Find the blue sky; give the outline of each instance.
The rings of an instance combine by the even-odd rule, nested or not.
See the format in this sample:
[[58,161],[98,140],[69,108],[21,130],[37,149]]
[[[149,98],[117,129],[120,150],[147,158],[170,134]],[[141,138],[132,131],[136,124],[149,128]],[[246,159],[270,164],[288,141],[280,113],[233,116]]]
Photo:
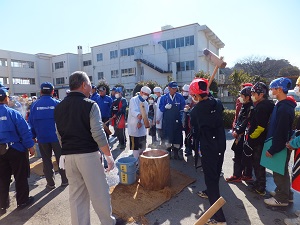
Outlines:
[[186,0],[182,1],[176,0],[153,0],[149,1],[141,0],[87,0],[83,1],[65,0],[53,0],[49,1],[43,0],[0,0],[0,6],[1,24],[0,49],[34,54],[39,53],[60,54],[68,52],[76,54],[78,45],[82,45],[84,54],[89,51],[89,47],[136,36],[159,31],[164,24],[176,27],[194,23],[207,26],[226,44],[220,53],[231,68],[238,60],[251,56],[268,57],[275,59],[287,59],[292,65],[300,67],[300,0],[251,0],[247,1],[239,0]]

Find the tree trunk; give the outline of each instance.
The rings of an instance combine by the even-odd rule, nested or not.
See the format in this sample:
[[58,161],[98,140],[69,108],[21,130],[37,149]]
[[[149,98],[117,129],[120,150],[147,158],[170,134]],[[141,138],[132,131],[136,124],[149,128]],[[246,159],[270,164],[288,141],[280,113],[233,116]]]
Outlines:
[[170,170],[170,161],[168,152],[164,150],[147,150],[149,151],[144,151],[142,155],[140,157],[140,182],[141,186],[147,190],[160,190],[167,186],[170,186],[171,181]]

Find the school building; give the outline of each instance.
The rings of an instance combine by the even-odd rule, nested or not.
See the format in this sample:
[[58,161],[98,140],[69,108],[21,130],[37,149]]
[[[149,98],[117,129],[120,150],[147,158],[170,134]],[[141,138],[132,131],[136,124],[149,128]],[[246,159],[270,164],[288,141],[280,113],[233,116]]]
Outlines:
[[[203,54],[203,49],[208,48],[217,55],[219,55],[219,50],[224,47],[224,44],[208,26],[195,23],[179,27],[163,26],[160,31],[126,39],[112,42],[91,47],[90,53],[83,54],[81,46],[77,46],[77,53],[64,53],[60,55],[54,55],[41,53],[35,54],[29,54],[4,50],[0,50],[0,83],[9,86],[11,95],[17,95],[26,94],[29,96],[38,95],[40,84],[46,81],[53,83],[60,98],[63,98],[69,83],[68,79],[71,73],[77,70],[85,71],[93,84],[97,85],[99,81],[104,80],[112,87],[117,84],[123,84],[126,88],[126,93],[130,95],[137,82],[151,80],[158,82],[161,86],[165,86],[168,82],[168,78],[177,81],[180,86],[190,83],[196,73],[201,70],[212,73],[214,66]],[[218,73],[215,78],[219,84],[224,83],[224,75]]]

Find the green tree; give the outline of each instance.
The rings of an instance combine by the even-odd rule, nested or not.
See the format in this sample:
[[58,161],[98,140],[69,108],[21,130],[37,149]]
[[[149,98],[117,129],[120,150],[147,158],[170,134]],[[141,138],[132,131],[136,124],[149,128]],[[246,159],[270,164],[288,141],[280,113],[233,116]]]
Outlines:
[[[214,78],[209,88],[213,93],[212,93],[214,97],[217,97],[218,91],[218,84]],[[204,78],[209,80],[211,76],[210,75],[210,74],[205,72],[201,70],[200,72],[199,70],[199,72],[195,74],[195,78]]]
[[246,73],[242,70],[234,70],[232,74],[229,77],[229,78],[232,82],[233,83],[229,85],[228,89],[231,95],[236,96],[237,96],[240,90],[241,84],[246,83],[253,82],[251,76],[247,73]]
[[154,87],[159,86],[161,86],[155,81],[149,80],[151,81],[142,81],[138,82],[133,90],[133,95],[134,97],[136,93],[140,91],[140,89],[144,86],[148,86],[152,91]]

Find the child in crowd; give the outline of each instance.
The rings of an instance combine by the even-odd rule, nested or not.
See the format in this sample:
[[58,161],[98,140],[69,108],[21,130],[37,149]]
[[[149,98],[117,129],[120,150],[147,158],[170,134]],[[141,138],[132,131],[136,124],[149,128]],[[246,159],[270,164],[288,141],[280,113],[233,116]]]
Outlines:
[[155,101],[157,97],[155,94],[151,94],[148,99],[149,107],[148,118],[150,122],[149,135],[150,136],[152,137],[152,143],[148,145],[150,146],[148,147],[156,147],[157,140],[156,137],[156,114],[157,106]]

